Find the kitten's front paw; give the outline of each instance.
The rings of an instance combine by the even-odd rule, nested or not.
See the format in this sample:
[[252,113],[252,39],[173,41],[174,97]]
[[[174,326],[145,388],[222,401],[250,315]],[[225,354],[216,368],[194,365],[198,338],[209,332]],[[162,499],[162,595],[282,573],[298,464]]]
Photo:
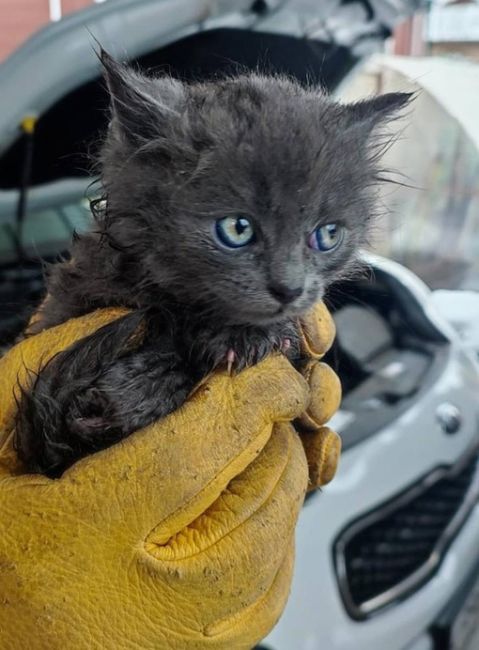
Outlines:
[[239,351],[233,347],[229,348],[224,359],[229,375],[235,370],[239,371],[246,367],[254,365],[258,363],[270,353],[276,351],[281,351],[286,355],[291,348],[291,338],[284,338],[265,343],[261,342],[259,346],[252,342],[250,347],[247,346]]
[[200,345],[197,340],[196,357],[199,361],[199,367],[205,370],[205,374],[215,368],[226,367],[230,373],[234,371],[238,372],[247,367],[255,365],[273,352],[282,352],[289,355],[295,346],[294,331],[287,328],[278,328],[275,332],[260,328],[248,327],[240,328],[238,327],[215,333],[210,332],[203,340],[205,345]]

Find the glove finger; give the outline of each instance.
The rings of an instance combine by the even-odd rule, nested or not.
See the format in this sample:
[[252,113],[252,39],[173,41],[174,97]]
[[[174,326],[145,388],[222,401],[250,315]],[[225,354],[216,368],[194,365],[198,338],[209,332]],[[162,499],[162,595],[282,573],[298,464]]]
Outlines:
[[[256,459],[241,473],[232,479],[215,502],[201,515],[178,533],[164,541],[157,528],[148,537],[146,547],[155,558],[167,561],[182,560],[202,552],[230,534],[264,506],[286,474],[293,450],[292,446],[298,444],[297,437],[288,425],[284,424],[276,426],[265,447]],[[306,471],[304,471],[303,484],[297,494],[304,494],[306,487]]]
[[326,364],[311,360],[301,371],[310,388],[311,399],[307,408],[302,414],[298,420],[299,428],[312,431],[327,423],[338,409],[340,405],[342,395],[340,381],[338,377],[331,367]]
[[322,427],[314,432],[309,432],[301,434],[301,438],[308,463],[309,473],[309,485],[308,490],[312,490],[325,485],[331,481],[334,477],[338,467],[341,450],[341,439],[339,435],[328,427]]
[[[173,593],[181,592],[187,602],[191,592],[191,601],[195,603],[195,615],[203,622],[205,635],[211,640],[213,647],[229,647],[227,640],[232,639],[239,625],[251,630],[253,641],[265,634],[271,622],[272,611],[276,617],[281,612],[287,593],[285,585],[278,591],[277,579],[283,574],[285,561],[290,565],[291,540],[307,486],[307,468],[300,440],[291,425],[284,423],[276,426],[272,435],[262,452],[243,473],[233,479],[227,488],[208,510],[186,528],[163,543],[156,541],[156,530],[151,534],[141,552],[154,557],[147,564],[150,573],[145,578],[153,590],[161,583],[156,572],[163,574]],[[285,578],[289,581],[290,567]]]
[[[136,433],[114,446],[82,460],[67,471],[57,483],[59,491],[71,491],[70,482],[83,484],[82,492],[97,492],[95,499],[101,498],[105,508],[112,509],[112,502],[116,504],[121,520],[136,521],[145,536],[156,526],[158,538],[167,539],[198,517],[214,502],[232,479],[243,471],[263,449],[269,438],[275,422],[291,421],[305,409],[309,397],[306,382],[281,355],[276,355],[234,377],[224,373],[217,373],[204,382],[180,409],[158,422]],[[78,507],[90,500],[83,497]],[[87,514],[91,518],[92,514],[89,508]],[[98,517],[103,517],[100,507]]]
[[325,305],[322,302],[315,305],[306,316],[302,317],[299,321],[301,348],[303,355],[315,359],[321,359],[330,348],[334,340],[336,332],[334,321]]

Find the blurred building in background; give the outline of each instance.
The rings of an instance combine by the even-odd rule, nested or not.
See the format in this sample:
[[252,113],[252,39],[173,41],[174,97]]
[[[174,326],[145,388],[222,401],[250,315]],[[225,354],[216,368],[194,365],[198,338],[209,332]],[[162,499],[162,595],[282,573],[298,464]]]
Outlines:
[[479,2],[460,0],[446,5],[434,5],[429,13],[428,20],[427,38],[430,45],[430,54],[438,54],[457,53],[479,61]]
[[425,38],[425,34],[427,21],[427,15],[424,11],[416,14],[397,26],[387,48],[391,54],[406,56],[424,56],[427,52],[427,47]]
[[409,56],[438,55],[456,54],[479,61],[479,2],[474,0],[433,0],[430,5],[429,10],[415,15],[396,28],[392,41],[390,49],[393,54]]
[[29,37],[50,21],[60,20],[62,16],[90,5],[102,2],[106,0],[0,0],[0,61],[6,58],[10,53],[24,42]]

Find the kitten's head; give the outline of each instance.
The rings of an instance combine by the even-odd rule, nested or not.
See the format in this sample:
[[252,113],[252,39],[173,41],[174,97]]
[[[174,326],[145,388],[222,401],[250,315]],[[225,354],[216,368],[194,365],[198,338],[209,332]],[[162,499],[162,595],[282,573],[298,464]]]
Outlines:
[[112,117],[102,156],[102,176],[108,203],[107,233],[132,261],[142,259],[141,292],[156,295],[158,288],[170,292],[180,300],[233,323],[266,323],[305,312],[322,296],[327,285],[348,273],[366,236],[374,210],[374,187],[377,182],[379,154],[384,146],[380,128],[410,100],[407,94],[388,94],[350,105],[337,104],[317,88],[304,88],[289,79],[252,74],[215,82],[187,85],[166,76],[155,78],[138,74],[101,53],[111,99]]

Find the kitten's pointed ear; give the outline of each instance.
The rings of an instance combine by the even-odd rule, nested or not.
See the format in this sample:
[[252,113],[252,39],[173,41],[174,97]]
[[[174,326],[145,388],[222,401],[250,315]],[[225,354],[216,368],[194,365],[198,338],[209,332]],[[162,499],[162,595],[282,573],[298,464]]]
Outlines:
[[120,127],[121,131],[129,138],[136,141],[148,140],[153,137],[161,135],[170,121],[179,117],[181,105],[184,101],[185,93],[182,83],[167,76],[154,79],[140,74],[113,59],[105,50],[101,49],[99,57],[104,70],[104,74],[110,96],[112,113],[112,123]]
[[363,100],[344,106],[346,116],[349,127],[358,127],[364,129],[364,134],[369,135],[375,127],[388,122],[399,117],[399,114],[415,97],[414,93],[388,93]]

